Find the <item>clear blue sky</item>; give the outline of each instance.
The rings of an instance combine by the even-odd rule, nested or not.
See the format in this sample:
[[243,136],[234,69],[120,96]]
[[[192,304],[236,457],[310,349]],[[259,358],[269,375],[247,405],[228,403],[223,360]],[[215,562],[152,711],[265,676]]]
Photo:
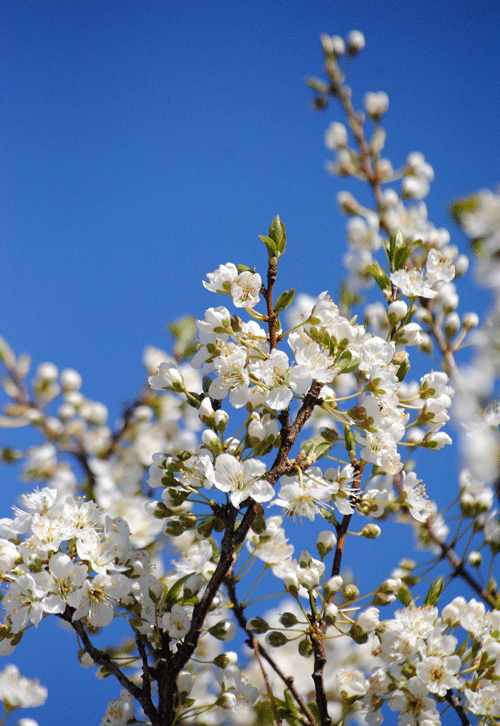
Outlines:
[[[445,2],[282,0],[217,1],[97,0],[4,0],[0,9],[0,34],[3,60],[0,73],[2,254],[0,332],[17,352],[29,351],[35,364],[48,360],[83,373],[85,395],[105,402],[116,418],[125,399],[131,400],[144,379],[140,360],[145,345],[169,348],[164,323],[189,311],[197,315],[219,302],[200,285],[205,273],[228,261],[264,268],[266,252],[258,239],[278,212],[287,226],[289,246],[282,265],[281,286],[315,294],[323,290],[338,291],[340,255],[345,246],[344,221],[336,207],[335,196],[346,185],[325,173],[324,130],[340,113],[313,114],[304,77],[322,73],[319,33],[346,35],[353,28],[364,32],[368,46],[352,65],[348,78],[358,107],[365,92],[384,90],[390,97],[387,155],[397,167],[411,151],[420,150],[437,173],[427,205],[435,226],[450,226],[446,210],[451,199],[500,182],[499,78],[500,74],[500,11],[495,0]],[[50,691],[47,707],[28,712],[44,726],[71,721],[74,726],[99,722],[109,698],[119,695],[117,683],[95,684],[94,676],[75,665],[73,638],[54,634],[54,646],[61,641],[65,658],[46,646],[47,625],[42,622],[39,638],[27,638],[13,658],[27,676],[40,674]],[[69,673],[76,696],[56,686],[61,673]],[[13,440],[3,431],[0,444]]]

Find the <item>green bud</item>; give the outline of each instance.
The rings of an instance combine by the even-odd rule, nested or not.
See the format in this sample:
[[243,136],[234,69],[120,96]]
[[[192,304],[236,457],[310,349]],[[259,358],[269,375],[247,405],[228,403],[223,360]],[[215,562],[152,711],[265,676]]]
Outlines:
[[439,579],[432,583],[430,587],[423,605],[432,606],[436,605],[443,590],[444,585],[443,582],[443,578],[439,578]]
[[344,438],[346,446],[347,451],[351,453],[355,453],[355,440],[351,430],[349,426],[344,425]]
[[284,612],[280,617],[280,622],[284,627],[288,628],[293,626],[299,622],[298,618],[293,613],[289,612]]
[[377,524],[371,523],[364,526],[361,531],[360,535],[368,539],[375,539],[379,537],[381,533],[381,529]]
[[364,632],[362,628],[359,625],[353,624],[349,633],[351,637],[356,643],[361,644],[367,642],[368,638],[368,634]]
[[286,247],[286,236],[285,225],[280,219],[279,215],[276,215],[272,222],[270,226],[269,233],[269,237],[275,242],[276,246],[276,250],[279,258],[284,252]]
[[351,584],[346,585],[342,591],[345,599],[349,601],[352,601],[359,597],[360,592],[357,586],[351,583]]
[[309,638],[307,636],[299,642],[298,651],[301,656],[307,658],[311,656],[313,652],[312,645]]
[[251,618],[247,626],[250,631],[256,633],[260,634],[265,633],[269,630],[269,624],[262,618],[258,616],[254,616],[256,617]]
[[288,638],[281,632],[277,631],[273,631],[267,634],[266,639],[267,643],[273,647],[280,647],[284,645],[288,642]]
[[410,606],[412,604],[413,600],[412,596],[409,590],[405,587],[401,587],[398,591],[396,595],[398,600],[406,607]]

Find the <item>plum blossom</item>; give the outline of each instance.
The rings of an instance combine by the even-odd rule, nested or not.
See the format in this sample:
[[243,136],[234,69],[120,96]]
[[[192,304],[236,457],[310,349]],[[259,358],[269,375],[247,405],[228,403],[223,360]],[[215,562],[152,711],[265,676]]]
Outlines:
[[222,491],[228,493],[232,504],[237,508],[249,497],[260,503],[268,501],[274,497],[274,489],[264,477],[267,468],[264,463],[256,459],[251,459],[241,462],[233,455],[225,453],[219,456],[216,461],[213,474],[213,481],[215,486]]

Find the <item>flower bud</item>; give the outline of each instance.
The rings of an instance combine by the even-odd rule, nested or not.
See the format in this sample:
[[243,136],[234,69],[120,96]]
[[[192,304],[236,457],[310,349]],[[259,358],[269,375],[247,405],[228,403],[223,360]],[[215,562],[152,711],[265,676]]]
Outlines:
[[191,691],[194,685],[194,679],[192,675],[187,671],[184,670],[179,672],[179,674],[177,677],[177,689],[180,694],[184,693],[188,695]]
[[468,557],[468,561],[472,566],[477,568],[478,567],[482,564],[482,557],[481,553],[477,551],[474,551],[469,553]]
[[223,669],[230,665],[235,665],[237,661],[237,654],[232,651],[228,651],[228,652],[220,654],[214,658],[213,663],[219,668]]
[[280,622],[283,626],[287,628],[292,627],[299,622],[299,621],[295,614],[288,612],[284,612],[280,617]]
[[479,316],[474,312],[468,312],[464,314],[462,321],[462,325],[465,330],[471,330],[475,328],[479,325]]
[[360,205],[352,194],[346,191],[340,191],[337,196],[337,201],[343,212],[350,215],[358,213]]
[[337,542],[337,538],[333,532],[329,530],[325,530],[320,532],[316,540],[316,546],[320,555],[322,559],[334,548]]
[[224,431],[226,427],[228,422],[229,416],[227,412],[222,410],[218,410],[215,414],[214,418],[215,422],[215,426],[218,431]]
[[467,271],[469,267],[469,259],[466,255],[462,254],[457,257],[457,258],[454,264],[455,270],[455,277],[460,277],[464,275]]
[[335,150],[342,148],[346,148],[348,145],[348,136],[346,128],[342,123],[336,122],[332,122],[328,128],[325,135],[325,144],[328,149]]
[[236,625],[233,621],[227,620],[222,620],[215,625],[209,628],[208,631],[210,634],[219,640],[226,642],[231,641],[234,637],[236,633]]
[[364,537],[368,539],[375,539],[379,537],[381,533],[381,529],[377,524],[371,523],[364,526],[359,534]]
[[247,628],[252,632],[260,634],[264,633],[268,631],[270,627],[268,623],[264,619],[259,616],[252,617],[248,623]]
[[449,339],[454,335],[460,330],[460,318],[457,312],[453,311],[447,315],[445,319],[444,324],[445,333],[448,339]]
[[79,390],[82,384],[82,378],[80,374],[75,370],[71,369],[64,369],[60,375],[60,381],[63,392],[75,391]]
[[338,575],[331,578],[326,582],[325,587],[325,598],[329,598],[341,589],[343,585],[343,581],[342,576]]
[[358,587],[352,583],[346,585],[342,591],[344,596],[346,600],[352,601],[359,597],[360,592]]
[[393,326],[405,317],[408,311],[408,308],[406,304],[403,300],[397,300],[390,304],[387,311],[389,321],[392,327]]
[[328,625],[333,625],[338,617],[339,612],[338,607],[333,604],[334,603],[329,603],[325,609],[325,620]]
[[219,438],[216,433],[206,428],[202,433],[201,439],[204,446],[210,450],[215,453],[222,453],[222,446]]
[[376,93],[370,92],[365,94],[364,101],[365,110],[368,115],[373,120],[377,122],[387,112],[389,104],[389,96],[384,92],[380,92]]
[[357,30],[353,30],[348,34],[347,39],[347,49],[349,56],[353,57],[363,50],[365,46],[365,38],[362,32]]
[[360,613],[355,622],[355,623],[364,633],[368,633],[374,631],[380,624],[379,617],[379,610],[374,607],[368,607],[366,610]]
[[44,382],[48,383],[55,382],[58,377],[58,370],[54,363],[46,362],[39,365],[36,370],[36,378]]
[[266,635],[266,641],[270,646],[275,647],[280,647],[284,645],[288,642],[288,639],[283,632],[273,631]]

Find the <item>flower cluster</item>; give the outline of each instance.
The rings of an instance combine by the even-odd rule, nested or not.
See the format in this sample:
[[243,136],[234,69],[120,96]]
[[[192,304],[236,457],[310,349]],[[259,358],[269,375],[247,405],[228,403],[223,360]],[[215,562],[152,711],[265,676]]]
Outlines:
[[[286,248],[286,227],[277,215],[263,239],[268,256],[267,276],[246,266],[227,263],[207,275],[206,291],[229,297],[228,306],[209,307],[202,320],[183,319],[174,326],[174,356],[150,347],[144,354],[148,383],[113,430],[105,405],[83,397],[81,375],[43,362],[28,385],[29,364],[0,338],[0,358],[8,372],[3,384],[8,399],[0,423],[6,427],[32,426],[43,441],[23,451],[10,446],[0,450],[4,463],[22,462],[23,481],[44,483],[0,522],[1,654],[10,655],[27,631],[52,615],[63,619],[78,636],[80,664],[118,679],[122,694],[109,704],[101,726],[135,723],[135,703],[151,725],[248,723],[343,724],[354,715],[372,726],[382,723],[388,709],[398,712],[400,725],[437,726],[445,706],[465,725],[470,714],[491,726],[500,719],[500,630],[498,587],[492,573],[500,550],[499,499],[500,407],[495,399],[500,368],[499,196],[486,191],[457,204],[453,213],[482,256],[478,274],[494,294],[493,309],[482,332],[476,312],[459,313],[458,281],[469,265],[446,231],[429,222],[424,201],[435,173],[421,153],[412,151],[398,169],[382,156],[389,99],[384,92],[366,92],[363,113],[355,111],[342,64],[360,54],[366,41],[358,30],[346,37],[321,36],[328,80],[309,79],[319,109],[335,99],[343,108],[345,123],[334,121],[326,131],[326,146],[336,155],[328,170],[366,182],[373,194],[373,209],[363,205],[348,191],[337,198],[347,217],[347,278],[337,305],[325,291],[312,298],[286,289],[275,300],[278,266]],[[423,606],[418,608],[420,569],[407,558],[365,596],[345,565],[353,536],[369,547],[390,527],[413,526],[418,544],[450,570],[429,587]],[[443,498],[435,482],[418,478],[420,449],[428,449],[430,458],[452,441],[447,428],[454,400],[465,457],[457,488],[459,528],[450,543],[448,523],[430,496]],[[9,665],[0,676],[0,692],[7,711],[44,702],[47,692]],[[119,649],[98,649],[92,637],[119,617],[131,635]],[[444,585],[462,578],[477,599],[458,596],[438,610]],[[460,371],[454,355],[467,343],[476,346],[467,367]],[[298,541],[293,525],[300,522],[307,537],[319,521],[314,548]],[[362,316],[353,310],[375,282],[378,298],[365,305]],[[261,600],[284,593],[288,599],[267,613]],[[385,566],[382,557],[373,568],[375,579]],[[392,611],[382,620],[380,607]]]

